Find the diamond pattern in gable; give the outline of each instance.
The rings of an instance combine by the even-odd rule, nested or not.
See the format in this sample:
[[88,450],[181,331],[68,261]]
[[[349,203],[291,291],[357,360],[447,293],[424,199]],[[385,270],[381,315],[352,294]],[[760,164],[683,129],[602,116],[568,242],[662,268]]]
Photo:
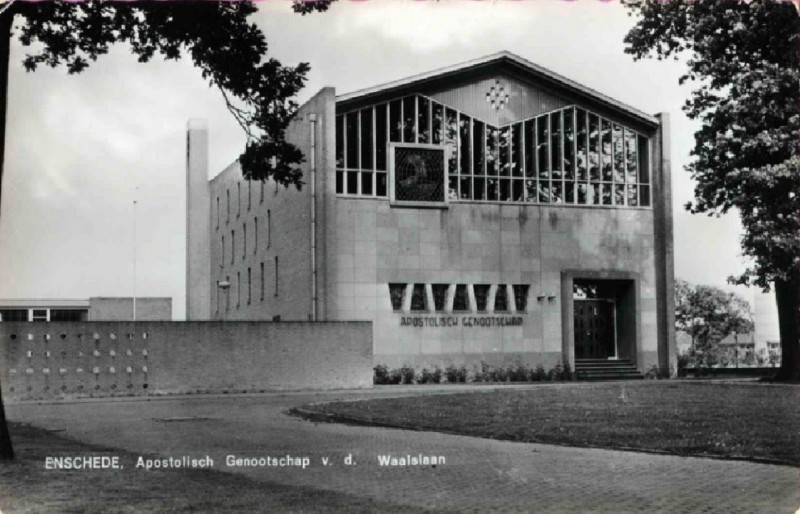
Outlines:
[[493,73],[477,77],[472,77],[440,86],[436,89],[422,90],[420,92],[448,106],[496,126],[501,126],[570,105],[569,101],[565,99],[506,74]]

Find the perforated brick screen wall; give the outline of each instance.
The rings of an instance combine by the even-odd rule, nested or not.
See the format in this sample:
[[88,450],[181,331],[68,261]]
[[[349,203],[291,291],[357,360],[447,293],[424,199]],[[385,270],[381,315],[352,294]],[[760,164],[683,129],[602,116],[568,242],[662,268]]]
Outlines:
[[207,392],[252,392],[281,389],[323,389],[372,387],[372,328],[370,322],[332,322],[318,323],[296,322],[92,322],[46,323],[9,322],[0,324],[0,375],[4,397],[13,400],[83,397],[131,396]]

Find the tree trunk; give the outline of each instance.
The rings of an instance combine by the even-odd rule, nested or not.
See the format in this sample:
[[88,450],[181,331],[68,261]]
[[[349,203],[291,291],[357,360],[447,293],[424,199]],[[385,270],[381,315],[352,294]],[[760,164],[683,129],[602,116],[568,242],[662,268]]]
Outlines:
[[781,364],[778,372],[773,380],[785,382],[800,382],[800,273],[795,273],[786,280],[774,282],[778,312],[781,350]]
[[[4,164],[6,122],[8,87],[9,62],[11,29],[16,5],[10,5],[0,16],[0,200],[2,196],[3,166]],[[0,385],[0,460],[14,460],[14,452],[8,428],[2,396],[2,390]],[[5,359],[0,359],[0,363],[5,363]]]

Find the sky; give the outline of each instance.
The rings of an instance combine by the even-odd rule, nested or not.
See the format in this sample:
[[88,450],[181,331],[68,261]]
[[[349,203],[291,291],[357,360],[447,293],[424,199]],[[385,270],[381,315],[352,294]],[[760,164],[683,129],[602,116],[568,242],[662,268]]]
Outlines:
[[[81,74],[69,76],[64,69],[45,68],[27,74],[20,64],[27,49],[12,41],[5,168],[0,209],[0,298],[87,298],[91,296],[131,296],[172,296],[174,318],[183,320],[185,309],[185,125],[190,118],[208,119],[211,176],[219,172],[240,154],[246,138],[226,109],[219,91],[210,88],[188,59],[166,62],[158,59],[140,65],[121,44]],[[303,102],[324,86],[333,86],[341,94],[506,50],[648,113],[668,112],[671,116],[675,269],[677,277],[736,291],[752,301],[753,291],[727,285],[726,278],[745,269],[739,248],[740,226],[735,213],[717,218],[687,213],[682,206],[693,198],[693,183],[685,169],[698,125],[684,117],[681,108],[692,87],[677,85],[685,64],[681,61],[634,60],[624,52],[623,38],[635,22],[620,4],[595,0],[434,0],[341,0],[325,13],[301,16],[292,12],[290,0],[263,0],[254,19],[267,36],[270,55],[288,66],[307,61],[311,67],[306,86],[297,100]]]

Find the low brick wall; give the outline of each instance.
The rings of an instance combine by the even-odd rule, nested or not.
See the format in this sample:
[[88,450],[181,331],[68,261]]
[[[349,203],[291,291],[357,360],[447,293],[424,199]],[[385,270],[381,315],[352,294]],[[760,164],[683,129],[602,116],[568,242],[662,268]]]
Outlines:
[[76,397],[138,396],[182,393],[251,392],[266,390],[367,388],[372,386],[372,327],[370,322],[140,322],[15,323],[0,323],[0,375],[4,398],[19,400]]

